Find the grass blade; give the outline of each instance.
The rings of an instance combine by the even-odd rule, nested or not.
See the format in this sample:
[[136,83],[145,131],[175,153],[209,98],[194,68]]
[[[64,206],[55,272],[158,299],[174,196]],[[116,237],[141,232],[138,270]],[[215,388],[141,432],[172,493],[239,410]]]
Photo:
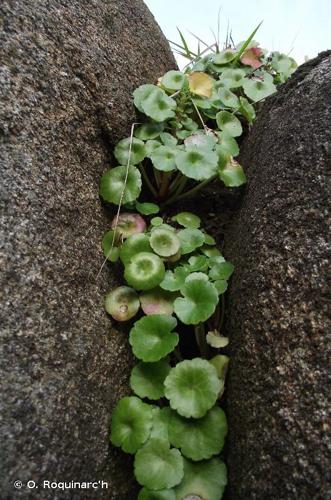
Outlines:
[[237,62],[248,46],[252,40],[258,30],[263,22],[264,21],[261,21],[248,38],[240,49],[238,53],[236,55],[233,61],[233,63]]
[[198,55],[194,53],[188,48],[188,47],[187,43],[182,33],[177,26],[177,29],[186,52],[188,57],[192,57],[190,56],[192,55],[196,57]]

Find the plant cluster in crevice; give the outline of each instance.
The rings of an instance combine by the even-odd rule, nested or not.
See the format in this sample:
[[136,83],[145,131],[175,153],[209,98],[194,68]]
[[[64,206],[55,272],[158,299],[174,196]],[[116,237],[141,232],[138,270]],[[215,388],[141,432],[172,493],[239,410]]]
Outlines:
[[[121,398],[113,412],[110,441],[128,454],[135,454],[134,465],[135,477],[142,487],[138,500],[158,499],[171,500],[216,500],[221,498],[226,484],[226,466],[220,456],[227,432],[226,416],[219,404],[223,394],[229,358],[220,352],[229,341],[223,334],[224,294],[234,268],[221,254],[212,235],[206,233],[199,217],[189,212],[181,212],[169,218],[163,208],[177,201],[193,196],[216,177],[229,188],[238,187],[246,182],[244,170],[235,158],[239,155],[238,137],[254,122],[257,103],[276,91],[276,85],[286,80],[296,67],[293,59],[275,52],[268,56],[253,40],[256,29],[246,42],[220,51],[217,45],[207,54],[192,54],[183,36],[181,49],[191,61],[185,71],[169,71],[155,84],[142,85],[134,91],[134,103],[140,114],[139,123],[132,125],[131,136],[120,141],[113,152],[118,164],[105,172],[100,181],[100,195],[104,201],[118,206],[117,213],[102,241],[105,259],[123,266],[124,283],[107,294],[105,305],[107,312],[117,321],[135,320],[129,334],[129,342],[138,361],[131,372],[130,385],[134,395]],[[152,202],[145,196],[149,189]]]

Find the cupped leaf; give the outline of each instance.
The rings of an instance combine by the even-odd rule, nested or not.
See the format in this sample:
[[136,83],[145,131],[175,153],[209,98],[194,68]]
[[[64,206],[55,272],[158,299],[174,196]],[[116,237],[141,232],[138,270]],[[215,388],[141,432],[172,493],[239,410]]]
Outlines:
[[150,158],[152,162],[154,167],[158,170],[166,172],[172,171],[176,169],[176,163],[175,161],[178,151],[175,147],[169,146],[161,146],[151,153]]
[[136,357],[146,362],[156,362],[171,352],[178,343],[179,339],[178,334],[172,331],[175,327],[177,323],[176,319],[167,315],[151,315],[142,318],[135,322],[134,326],[131,330],[129,340]]
[[179,448],[184,456],[193,460],[198,461],[208,459],[215,455],[220,453],[223,448],[225,439],[227,432],[227,421],[224,411],[220,408],[216,406],[207,412],[204,417],[197,419],[191,419],[183,418],[175,412],[172,412],[169,422],[168,429],[170,442],[172,446]]
[[181,212],[171,218],[174,221],[186,228],[192,229],[196,229],[200,227],[201,221],[200,217],[190,212]]
[[204,232],[205,240],[205,244],[210,245],[215,245],[216,243],[215,239],[210,235],[205,233]]
[[163,280],[165,273],[165,269],[164,264],[160,257],[150,252],[141,252],[132,256],[125,268],[124,276],[128,284],[137,290],[149,290],[156,287]]
[[214,457],[213,459],[199,463],[193,463],[184,459],[184,477],[182,481],[175,489],[177,499],[184,500],[221,500],[227,481],[227,472],[225,464],[220,460]]
[[163,219],[160,217],[159,216],[152,218],[151,221],[150,220],[152,226],[157,227],[162,225],[163,223]]
[[110,441],[116,446],[121,447],[124,452],[133,454],[146,442],[151,432],[153,419],[152,406],[146,404],[136,397],[124,397],[119,401],[112,414],[111,427],[111,432]]
[[271,57],[271,64],[272,68],[280,74],[282,78],[281,79],[282,82],[286,81],[290,75],[294,72],[297,67],[297,64],[293,58],[289,57],[284,54],[277,52],[272,52]]
[[217,376],[216,369],[207,361],[201,358],[195,358],[191,360],[185,360],[177,364],[175,368],[172,368],[164,383],[165,387],[165,395],[170,402],[171,408],[175,410],[182,416],[189,418],[202,418],[215,403],[221,388],[221,383]]
[[116,217],[112,220],[111,227],[114,231],[116,227],[116,237],[122,240],[127,238],[132,235],[142,233],[146,230],[146,223],[144,219],[138,214],[132,213],[125,213],[125,212]]
[[190,257],[188,261],[190,273],[192,273],[200,271],[205,271],[208,267],[207,261],[207,257],[203,255],[194,255]]
[[170,230],[161,228],[157,228],[152,231],[150,239],[150,244],[155,253],[163,257],[169,257],[175,255],[179,251],[181,244],[180,240],[174,232]]
[[186,267],[180,266],[173,271],[167,270],[163,279],[161,283],[160,282],[160,287],[165,290],[174,292],[180,290],[184,284],[187,277],[190,272]]
[[145,94],[140,100],[140,106],[143,112],[148,116],[157,122],[162,122],[174,117],[175,115],[176,101],[170,97],[161,89],[155,86],[154,88],[147,93],[147,97]]
[[210,360],[209,361],[215,368],[217,372],[219,379],[224,383],[228,369],[229,365],[230,359],[228,356],[224,355],[216,355]]
[[217,349],[226,347],[229,343],[229,341],[228,337],[225,337],[221,335],[220,334],[217,330],[213,330],[208,332],[206,338],[207,343],[212,347]]
[[145,234],[141,233],[139,234],[135,234],[126,239],[122,245],[120,249],[120,258],[124,265],[128,264],[133,256],[139,253],[144,252],[152,252],[149,241],[149,237]]
[[151,215],[159,212],[160,209],[159,206],[153,203],[146,202],[142,203],[136,201],[135,205],[137,210],[142,214],[145,215]]
[[120,321],[126,321],[130,319],[135,316],[138,311],[140,307],[140,303],[139,298],[135,290],[129,287],[125,286],[121,286],[116,288],[110,292],[106,295],[105,306],[107,313],[111,315],[115,320]]
[[123,166],[119,166],[107,171],[102,177],[100,183],[100,195],[105,201],[119,205],[124,189],[124,193],[122,201],[123,204],[129,203],[136,200],[140,193],[142,184],[140,172],[136,167],[131,166],[128,171],[128,175],[126,176],[127,168]]
[[139,127],[135,129],[134,134],[137,138],[143,141],[151,140],[157,138],[163,130],[164,128],[164,123],[150,122],[149,123],[145,123]]
[[193,229],[185,228],[187,229],[180,230],[177,234],[180,241],[182,255],[187,254],[192,252],[203,245],[205,240],[204,234],[201,230],[197,229]]
[[227,288],[228,288],[228,284],[226,280],[216,280],[214,283],[214,285],[219,295],[220,295],[226,292]]
[[144,111],[142,107],[142,102],[148,98],[155,90],[160,90],[155,85],[149,84],[145,84],[140,86],[133,92],[134,102],[134,104],[140,112],[144,113]]
[[218,93],[219,97],[222,102],[226,107],[237,108],[239,105],[239,101],[237,96],[228,89],[224,88],[221,88]]
[[161,82],[162,86],[168,90],[175,91],[182,89],[183,86],[187,78],[185,74],[179,71],[174,70],[170,70],[162,77]]
[[207,74],[203,72],[191,72],[188,76],[189,84],[189,88],[192,93],[200,96],[207,97],[211,97],[214,83],[214,79]]
[[186,176],[193,179],[197,180],[201,180],[208,179],[216,174],[217,168],[217,156],[215,152],[204,149],[200,150],[194,148],[187,151],[179,151],[176,156],[175,161],[178,169]]
[[174,311],[178,318],[185,324],[198,324],[205,321],[214,313],[218,300],[218,294],[214,285],[208,281],[203,273],[196,273],[195,276],[190,275],[190,278],[180,290],[183,297],[178,297],[174,302]]
[[221,167],[219,174],[220,179],[224,182],[225,186],[230,187],[239,187],[247,182],[246,176],[242,166],[234,159],[230,159],[230,160],[226,162],[224,166]]
[[151,490],[169,489],[180,483],[183,477],[183,458],[178,450],[171,449],[167,441],[159,439],[150,439],[146,445],[137,452],[134,463],[135,476],[139,484],[146,487]]
[[163,132],[161,135],[160,133],[160,137],[162,141],[165,146],[174,147],[177,145],[178,141],[174,136],[167,132]]
[[234,265],[230,262],[221,262],[213,265],[210,270],[209,275],[211,279],[216,280],[225,280],[229,279],[232,274],[234,270]]
[[165,440],[170,444],[169,440],[168,429],[169,421],[172,411],[169,407],[160,408],[155,406],[153,409],[153,423],[151,432],[150,439],[155,439],[153,438]]
[[240,122],[236,116],[231,113],[227,111],[220,111],[216,116],[216,120],[218,127],[222,130],[226,131],[230,135],[233,137],[237,137],[241,135],[242,133],[242,126]]
[[139,492],[138,496],[138,500],[176,500],[176,497],[174,489],[166,489],[155,491],[149,490],[146,488],[144,488]]
[[212,133],[207,133],[198,130],[187,137],[184,141],[185,146],[187,150],[196,148],[201,149],[206,149],[210,151],[214,148],[217,141],[217,134],[216,136]]
[[164,381],[171,368],[169,364],[166,360],[161,360],[154,363],[148,363],[140,362],[133,368],[130,379],[130,385],[133,391],[141,398],[147,398],[151,400],[156,400],[164,396]]
[[234,157],[238,155],[239,153],[239,147],[235,139],[225,130],[219,133],[219,138],[220,146],[230,154],[230,155]]
[[160,288],[157,288],[152,290],[145,292],[140,295],[141,308],[146,315],[152,315],[159,314],[172,315],[174,310],[173,302],[175,298],[174,294],[168,291],[164,290]]
[[245,50],[240,58],[241,63],[245,65],[251,66],[252,68],[257,69],[263,64],[261,60],[260,59],[263,55],[263,50],[257,46],[253,46],[253,47],[248,48]]
[[249,123],[253,122],[256,116],[255,110],[251,103],[245,98],[243,97],[239,97],[240,107],[239,105],[239,110],[242,115],[246,118]]
[[243,78],[245,77],[245,73],[246,72],[241,69],[232,69],[228,68],[230,69],[225,69],[222,73],[219,78],[219,80],[226,88],[230,89],[237,88],[241,87],[243,83]]
[[245,93],[252,101],[257,102],[263,99],[276,92],[276,87],[272,81],[265,79],[264,81],[256,78],[252,79],[248,79],[246,78],[243,85],[244,91]]
[[130,164],[134,165],[141,162],[145,157],[146,153],[144,143],[140,140],[134,137],[133,136],[131,147],[131,155],[130,152],[130,148],[131,138],[121,139],[114,150],[114,156],[118,161],[120,165],[127,165],[130,155]]
[[203,246],[202,246],[200,250],[208,257],[212,257],[219,256],[221,255],[220,251],[216,247],[212,247],[205,245]]
[[154,150],[155,150],[162,145],[159,141],[155,140],[148,140],[145,145],[146,156],[149,157]]
[[232,61],[233,60],[235,56],[235,52],[231,49],[226,49],[214,55],[213,56],[212,60],[213,64],[218,65],[225,65]]
[[118,260],[119,256],[118,239],[116,234],[114,240],[114,232],[115,231],[111,230],[107,232],[106,232],[102,240],[102,247],[105,258],[106,258],[112,262],[116,262]]

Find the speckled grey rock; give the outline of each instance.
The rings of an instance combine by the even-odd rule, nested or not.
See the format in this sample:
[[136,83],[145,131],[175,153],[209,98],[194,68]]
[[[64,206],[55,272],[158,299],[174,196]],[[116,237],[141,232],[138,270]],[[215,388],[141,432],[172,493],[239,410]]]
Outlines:
[[302,66],[277,94],[266,101],[252,131],[243,146],[242,163],[248,167],[248,183],[241,210],[226,238],[226,255],[237,265],[231,286],[228,306],[230,343],[232,357],[227,390],[227,408],[230,430],[227,455],[230,479],[227,499],[327,500],[331,498],[330,423],[328,419],[330,408],[330,325],[327,314],[327,272],[329,252],[327,241],[330,188],[328,177],[330,173],[331,129],[331,51]]
[[[142,0],[3,0],[0,6],[0,103],[2,230],[2,285],[3,301],[1,323],[2,333],[1,372],[1,499],[28,497],[26,488],[14,491],[13,480],[33,480],[41,486],[30,494],[32,498],[99,498],[126,499],[135,497],[130,459],[113,448],[108,459],[108,418],[114,404],[128,389],[127,382],[131,358],[126,335],[110,322],[103,310],[103,296],[113,281],[107,267],[98,281],[96,276],[103,259],[100,249],[101,238],[109,223],[98,199],[98,181],[103,171],[109,166],[111,147],[117,139],[127,136],[134,116],[131,95],[136,86],[153,80],[175,65],[166,40]],[[109,490],[87,491],[41,491],[42,480],[90,481],[101,479],[109,482]]]

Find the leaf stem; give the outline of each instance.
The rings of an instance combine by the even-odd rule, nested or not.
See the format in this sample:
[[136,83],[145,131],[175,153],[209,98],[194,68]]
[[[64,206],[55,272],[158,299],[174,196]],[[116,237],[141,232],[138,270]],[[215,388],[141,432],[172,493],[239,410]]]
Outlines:
[[156,199],[158,197],[157,192],[153,185],[152,184],[145,170],[144,166],[140,164],[139,167],[139,169],[144,180],[146,184]]

